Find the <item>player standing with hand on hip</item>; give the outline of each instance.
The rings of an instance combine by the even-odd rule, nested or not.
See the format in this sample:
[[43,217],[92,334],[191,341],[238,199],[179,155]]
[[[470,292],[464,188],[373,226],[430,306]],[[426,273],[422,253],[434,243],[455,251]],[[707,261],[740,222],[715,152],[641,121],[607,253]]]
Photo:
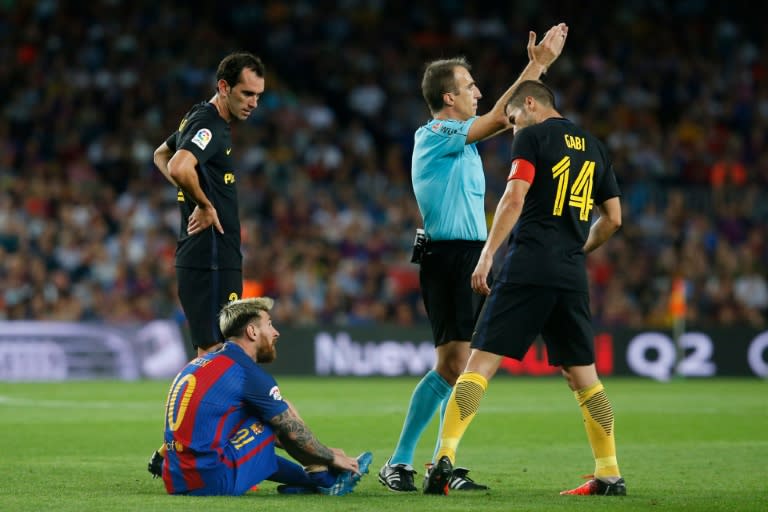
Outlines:
[[224,342],[217,320],[219,309],[229,301],[240,298],[242,291],[242,262],[239,213],[236,180],[232,155],[231,123],[246,120],[257,107],[259,98],[265,89],[265,69],[261,59],[249,53],[239,52],[226,56],[219,64],[216,75],[216,93],[210,100],[194,105],[181,121],[178,128],[154,153],[155,164],[169,181],[178,187],[177,199],[181,215],[181,224],[176,253],[176,267],[179,298],[190,328],[193,346],[199,356],[218,347]]

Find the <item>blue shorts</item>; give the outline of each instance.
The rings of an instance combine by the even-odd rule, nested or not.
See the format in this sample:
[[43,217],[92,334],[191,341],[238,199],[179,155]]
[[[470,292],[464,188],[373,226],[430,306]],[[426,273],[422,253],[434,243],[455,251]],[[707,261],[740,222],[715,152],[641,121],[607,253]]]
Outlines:
[[[270,427],[265,425],[260,433],[240,439],[236,437],[230,438],[220,450],[199,455],[185,451],[177,452],[168,450],[163,470],[163,477],[168,493],[199,496],[220,495],[242,495],[260,482],[273,475],[278,469],[277,455],[275,453],[275,436]],[[243,428],[249,428],[247,422]]]

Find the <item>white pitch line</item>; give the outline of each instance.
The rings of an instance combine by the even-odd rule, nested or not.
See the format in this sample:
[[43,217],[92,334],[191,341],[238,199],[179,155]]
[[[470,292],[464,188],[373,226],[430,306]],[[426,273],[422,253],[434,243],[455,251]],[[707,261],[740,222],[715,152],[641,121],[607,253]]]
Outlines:
[[66,400],[45,400],[10,397],[0,395],[0,406],[36,407],[43,408],[93,409],[156,409],[160,410],[164,407],[164,403],[136,402],[108,402],[110,401],[89,402]]

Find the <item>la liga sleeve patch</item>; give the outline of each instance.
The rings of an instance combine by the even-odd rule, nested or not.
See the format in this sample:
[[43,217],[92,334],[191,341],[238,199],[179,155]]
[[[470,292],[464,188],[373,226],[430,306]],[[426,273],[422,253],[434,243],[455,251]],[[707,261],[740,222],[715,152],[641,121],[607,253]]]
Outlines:
[[274,400],[281,401],[283,400],[279,389],[278,386],[274,386],[270,389],[269,393],[270,397]]
[[532,184],[535,174],[535,166],[530,162],[522,158],[518,158],[513,160],[507,180],[508,181],[515,179],[520,179]]
[[208,128],[199,129],[190,141],[197,146],[202,150],[206,150],[205,149],[212,139],[212,133]]

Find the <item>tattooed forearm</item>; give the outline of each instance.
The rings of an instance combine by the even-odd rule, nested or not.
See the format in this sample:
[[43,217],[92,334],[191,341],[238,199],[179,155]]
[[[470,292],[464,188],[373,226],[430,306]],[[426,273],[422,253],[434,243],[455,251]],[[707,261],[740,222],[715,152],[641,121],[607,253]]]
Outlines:
[[289,409],[269,420],[284,448],[290,455],[304,465],[315,464],[329,465],[334,460],[334,453],[327,447],[320,443],[303,421],[299,418],[293,410]]

